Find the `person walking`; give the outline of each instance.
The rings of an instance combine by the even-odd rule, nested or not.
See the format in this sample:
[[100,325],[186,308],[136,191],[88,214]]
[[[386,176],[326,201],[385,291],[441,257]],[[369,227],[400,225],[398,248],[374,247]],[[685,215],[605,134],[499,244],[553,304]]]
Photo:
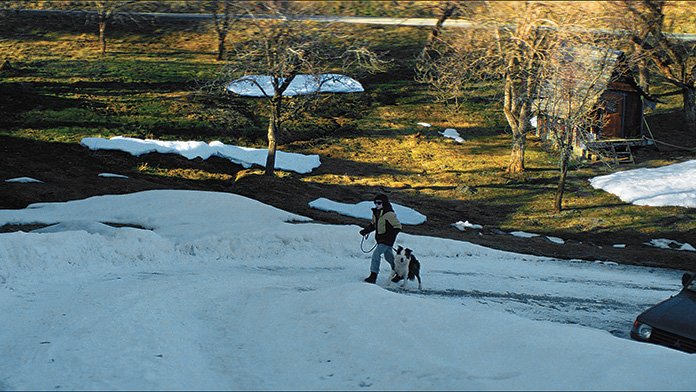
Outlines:
[[387,196],[383,194],[378,194],[374,199],[375,208],[372,208],[373,215],[370,224],[359,232],[363,237],[367,237],[371,231],[376,231],[375,238],[377,244],[371,256],[370,275],[363,280],[368,283],[375,283],[380,269],[381,256],[383,255],[388,264],[394,269],[394,261],[393,246],[396,240],[396,237],[401,230],[402,226],[395,213],[391,205]]

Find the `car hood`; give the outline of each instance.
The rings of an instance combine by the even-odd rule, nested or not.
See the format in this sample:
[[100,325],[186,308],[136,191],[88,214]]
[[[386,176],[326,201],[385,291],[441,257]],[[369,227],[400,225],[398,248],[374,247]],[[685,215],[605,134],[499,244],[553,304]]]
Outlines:
[[646,323],[654,327],[686,337],[696,340],[696,293],[682,291],[677,295],[654,306],[643,313],[638,317],[639,321]]

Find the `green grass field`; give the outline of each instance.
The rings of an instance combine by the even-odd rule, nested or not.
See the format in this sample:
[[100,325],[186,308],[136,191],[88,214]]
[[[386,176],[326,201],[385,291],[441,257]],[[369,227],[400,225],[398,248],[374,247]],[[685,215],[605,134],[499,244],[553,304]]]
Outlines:
[[[340,96],[311,114],[288,124],[294,135],[283,144],[280,149],[378,165],[392,169],[373,173],[308,174],[301,180],[326,184],[384,186],[427,197],[478,203],[498,212],[496,223],[502,230],[525,230],[573,237],[573,233],[627,231],[658,236],[665,233],[696,233],[696,211],[674,207],[655,208],[626,205],[614,196],[591,188],[587,180],[593,176],[627,168],[656,166],[694,158],[694,154],[637,152],[637,166],[610,167],[596,162],[579,163],[570,174],[563,212],[554,215],[552,205],[558,175],[556,159],[530,136],[526,158],[527,171],[520,176],[505,175],[511,141],[491,86],[480,86],[480,96],[464,96],[464,110],[454,116],[441,104],[434,101],[426,86],[413,82],[413,61],[430,30],[418,28],[346,26],[347,33],[373,37],[375,49],[385,51],[392,65],[387,72],[366,78],[364,94]],[[83,137],[127,136],[168,140],[215,140],[252,147],[265,147],[266,114],[258,100],[203,93],[199,87],[220,77],[222,63],[215,61],[215,36],[206,25],[114,26],[109,39],[108,55],[99,57],[95,29],[76,23],[55,24],[47,21],[30,25],[20,22],[1,29],[0,51],[13,67],[0,73],[0,133],[16,137],[77,144]],[[673,114],[680,104],[677,96],[648,117],[654,132],[667,133],[675,129]],[[144,173],[204,180],[217,176],[203,171],[142,167]],[[456,128],[467,142],[459,144],[437,134],[446,128]],[[431,128],[421,127],[418,122],[431,123]]]

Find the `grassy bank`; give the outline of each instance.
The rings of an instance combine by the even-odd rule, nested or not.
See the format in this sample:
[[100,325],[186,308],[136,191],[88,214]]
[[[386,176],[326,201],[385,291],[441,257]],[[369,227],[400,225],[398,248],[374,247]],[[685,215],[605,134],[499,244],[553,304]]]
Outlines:
[[[301,177],[301,181],[343,187],[381,188],[400,191],[403,196],[431,200],[448,200],[476,205],[481,211],[478,222],[505,230],[525,230],[571,238],[589,233],[633,232],[685,241],[696,236],[696,212],[692,209],[669,207],[658,208],[627,205],[614,196],[591,188],[587,179],[618,169],[599,163],[581,163],[570,175],[563,213],[551,213],[557,178],[557,162],[533,136],[529,140],[526,174],[511,177],[504,174],[510,150],[510,140],[497,100],[491,99],[490,88],[481,86],[480,96],[464,97],[464,111],[452,116],[443,105],[435,102],[425,86],[414,83],[411,65],[429,30],[412,28],[349,26],[347,32],[373,37],[376,49],[384,51],[392,66],[386,73],[364,78],[365,94],[339,96],[318,111],[288,124],[294,133],[280,148],[316,155],[346,164],[330,172],[313,173]],[[114,25],[106,57],[99,56],[96,36],[89,26],[76,23],[52,24],[47,21],[35,24],[18,23],[1,31],[0,50],[10,61],[13,69],[1,71],[0,133],[19,138],[76,143],[83,137],[127,136],[171,140],[214,140],[253,147],[264,147],[266,116],[258,100],[201,93],[200,87],[218,77],[222,63],[215,61],[215,37],[206,25]],[[656,137],[671,135],[679,125],[678,100],[663,104],[647,118]],[[637,167],[651,167],[693,158],[693,153],[637,151]],[[203,171],[142,166],[141,172],[190,179],[232,181],[229,177]],[[467,142],[459,144],[438,134],[446,128],[456,128]],[[469,218],[452,214],[452,221]],[[433,127],[422,127],[419,122],[430,123]]]

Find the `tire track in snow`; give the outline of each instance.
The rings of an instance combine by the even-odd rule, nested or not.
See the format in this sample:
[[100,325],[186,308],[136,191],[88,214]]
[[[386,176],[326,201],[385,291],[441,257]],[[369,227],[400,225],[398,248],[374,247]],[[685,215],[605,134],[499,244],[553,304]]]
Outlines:
[[487,292],[476,290],[444,289],[445,290],[427,289],[418,291],[392,287],[385,288],[395,293],[428,297],[459,298],[463,300],[462,305],[466,306],[472,301],[527,318],[543,321],[550,321],[565,324],[575,324],[607,331],[618,337],[629,338],[629,333],[632,321],[635,316],[653,304],[649,303],[634,304],[607,298],[583,298],[564,296],[542,295],[508,292]]

